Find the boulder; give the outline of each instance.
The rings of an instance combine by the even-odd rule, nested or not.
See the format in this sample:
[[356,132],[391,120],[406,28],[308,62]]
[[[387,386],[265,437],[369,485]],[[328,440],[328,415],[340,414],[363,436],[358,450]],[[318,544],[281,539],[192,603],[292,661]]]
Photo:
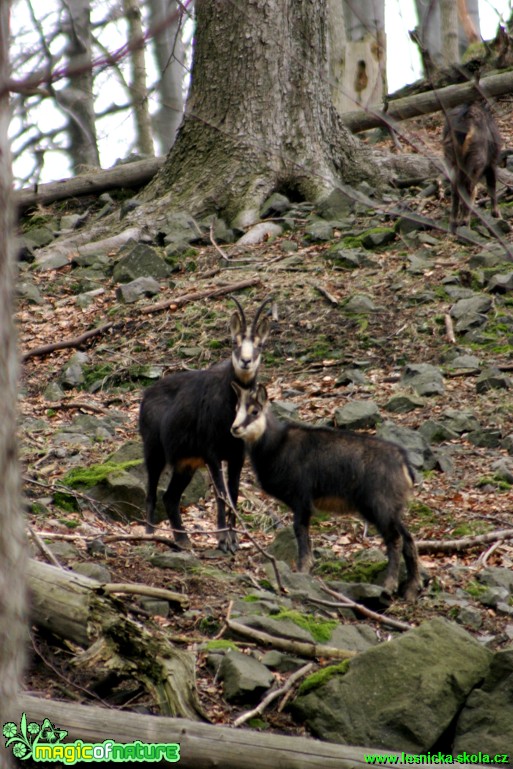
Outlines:
[[251,703],[259,700],[264,692],[274,683],[274,677],[267,667],[253,657],[234,650],[229,650],[224,656],[219,669],[219,677],[223,682],[224,696],[228,702]]
[[455,739],[453,747],[453,755],[465,752],[471,754],[486,753],[490,755],[503,755],[508,752],[511,762],[511,748],[513,744],[513,648],[495,653],[488,673],[481,688],[475,689],[468,698],[457,722]]
[[370,428],[374,427],[381,419],[378,406],[373,401],[353,401],[341,408],[337,408],[334,415],[335,426],[351,429]]
[[309,690],[307,678],[292,705],[293,714],[321,739],[333,742],[417,753],[424,753],[433,748],[448,729],[470,693],[488,673],[492,655],[461,627],[444,619],[436,618],[393,640],[371,648],[349,661],[346,672],[338,666],[338,672]]

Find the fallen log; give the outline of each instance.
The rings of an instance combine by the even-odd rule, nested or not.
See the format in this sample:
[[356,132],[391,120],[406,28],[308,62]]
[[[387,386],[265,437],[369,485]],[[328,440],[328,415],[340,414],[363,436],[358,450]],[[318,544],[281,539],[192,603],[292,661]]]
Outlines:
[[112,189],[123,188],[142,187],[152,179],[165,162],[165,157],[156,157],[124,164],[106,170],[95,169],[88,173],[81,174],[76,177],[40,185],[35,189],[25,189],[15,192],[15,203],[20,213],[38,205],[46,205],[56,201],[89,195],[97,195]]
[[89,672],[95,681],[107,679],[114,673],[119,679],[136,680],[149,692],[163,714],[197,719],[204,717],[195,688],[195,659],[193,654],[174,647],[166,633],[155,626],[150,632],[127,616],[124,603],[110,594],[101,583],[78,574],[43,563],[31,559],[28,570],[28,580],[31,597],[31,619],[34,624],[81,647],[74,659],[75,666]]
[[341,115],[341,119],[345,126],[354,133],[360,132],[384,125],[393,125],[394,121],[399,121],[454,107],[465,102],[475,100],[478,94],[482,94],[487,97],[495,97],[509,93],[513,90],[513,72],[507,72],[502,74],[489,76],[480,80],[477,91],[473,82],[448,86],[438,89],[395,100],[389,102],[387,110],[355,110]]
[[[376,763],[385,763],[384,756],[390,757],[390,763],[398,767],[412,766],[411,756],[392,752],[372,747],[353,747],[324,742],[305,737],[288,736],[200,723],[183,719],[168,718],[113,711],[97,707],[37,698],[27,694],[21,694],[11,719],[20,721],[22,713],[26,713],[28,722],[42,722],[46,717],[58,727],[69,731],[65,742],[102,743],[107,739],[122,743],[142,742],[167,744],[176,743],[180,745],[180,769],[212,769],[217,766],[226,769],[267,769],[278,766],[283,769],[362,769],[371,763],[366,757],[382,757]],[[478,764],[462,763],[460,767],[470,769]],[[170,765],[165,760],[158,765]]]

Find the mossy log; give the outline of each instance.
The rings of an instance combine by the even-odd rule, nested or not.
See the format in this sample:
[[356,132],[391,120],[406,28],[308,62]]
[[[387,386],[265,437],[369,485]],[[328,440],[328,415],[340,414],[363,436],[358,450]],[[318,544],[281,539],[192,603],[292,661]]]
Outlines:
[[107,679],[112,675],[138,681],[151,695],[162,714],[193,719],[203,718],[195,686],[195,660],[192,654],[174,647],[165,633],[155,626],[151,632],[127,616],[124,603],[107,592],[101,583],[78,574],[32,560],[28,570],[28,579],[31,596],[31,619],[38,626],[80,646],[73,663],[81,669],[90,671],[95,680]]

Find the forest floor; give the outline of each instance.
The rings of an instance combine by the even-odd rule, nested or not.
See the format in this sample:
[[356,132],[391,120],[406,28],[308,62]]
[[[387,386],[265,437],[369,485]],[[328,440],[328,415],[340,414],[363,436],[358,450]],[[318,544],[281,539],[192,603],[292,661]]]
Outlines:
[[[276,307],[260,373],[272,398],[295,403],[300,418],[310,423],[331,422],[335,409],[355,400],[374,400],[384,417],[414,429],[451,408],[471,411],[483,426],[499,429],[503,435],[513,434],[513,388],[477,393],[476,373],[448,372],[445,364],[453,349],[478,356],[481,370],[493,366],[512,371],[513,327],[502,321],[513,307],[512,296],[492,297],[496,306],[489,317],[485,341],[449,340],[444,320],[454,300],[444,291],[449,281],[475,285],[469,259],[484,246],[464,243],[438,229],[414,242],[399,235],[389,245],[368,252],[373,265],[350,270],[335,268],[327,252],[345,233],[335,233],[330,242],[309,242],[300,224],[274,241],[249,247],[237,254],[234,246],[222,246],[230,260],[223,259],[213,245],[198,245],[196,255],[164,286],[156,302],[256,277],[261,283],[238,296],[250,315],[262,299],[272,294]],[[102,462],[126,440],[138,440],[137,417],[143,386],[132,373],[150,364],[169,370],[182,367],[204,367],[230,354],[228,322],[234,307],[227,297],[208,299],[153,313],[141,314],[141,304],[120,305],[114,284],[107,279],[94,303],[84,310],[78,307],[72,266],[53,272],[31,272],[45,300],[39,306],[20,299],[17,320],[21,353],[60,339],[75,337],[107,320],[115,321],[113,329],[84,343],[92,368],[108,367],[103,388],[90,392],[86,389],[70,389],[60,405],[49,404],[42,395],[50,382],[55,381],[73,351],[67,349],[28,359],[23,367],[20,406],[20,446],[30,525],[41,534],[71,540],[86,561],[86,537],[144,533],[142,509],[139,522],[123,523],[110,520],[95,507],[82,502],[80,512],[61,511],[55,503],[55,492],[69,468]],[[111,542],[105,561],[114,581],[143,583],[185,592],[192,611],[157,621],[187,648],[196,649],[205,640],[222,635],[230,602],[264,577],[263,559],[242,533],[240,550],[230,558],[216,552],[214,501],[210,493],[202,506],[191,506],[183,514],[197,557],[226,574],[225,583],[198,574],[170,573],[149,565],[134,541]],[[416,539],[445,540],[513,527],[513,491],[509,485],[495,482],[492,464],[508,450],[475,446],[462,437],[447,444],[453,470],[426,472],[416,487],[407,522]],[[392,616],[416,626],[428,617],[448,614],[447,605],[437,599],[441,591],[457,594],[461,586],[454,567],[462,565],[476,575],[485,565],[513,568],[513,540],[503,540],[456,552],[421,555],[431,582],[414,606],[398,599],[389,610]],[[35,631],[27,687],[53,697],[95,701],[84,681],[78,682],[65,646]],[[382,407],[403,387],[399,379],[405,363],[433,363],[445,373],[444,394],[424,399],[424,405],[405,414],[387,415]],[[114,436],[68,454],[55,450],[54,436],[79,413],[107,414],[114,408],[127,416]],[[275,538],[274,521],[290,522],[290,513],[259,491],[247,466],[244,471],[239,504],[253,536],[264,548]],[[331,547],[334,556],[351,559],[356,552],[382,543],[372,532],[366,537],[358,519],[325,517],[313,526],[314,544]],[[198,652],[197,683],[202,705],[213,723],[231,723],[239,710],[223,701],[221,687],[206,666],[204,653]],[[405,126],[419,151],[431,154],[440,150],[440,117],[428,117]],[[446,226],[450,202],[447,196],[422,197],[419,190],[406,191],[408,206]],[[482,605],[483,625],[474,634],[488,637],[495,649],[511,643],[506,617]],[[378,309],[364,316],[346,313],[343,303],[356,293],[370,296]],[[506,146],[513,146],[510,102],[502,101],[497,109]],[[270,727],[296,733],[302,730],[284,714],[269,715]],[[376,214],[361,214],[354,220],[354,233],[376,226]],[[67,201],[66,211],[94,210],[94,200]],[[356,367],[363,372],[362,382],[346,384],[341,372]],[[421,249],[428,266],[412,270],[411,259]],[[399,150],[388,137],[380,145],[394,151],[412,151],[406,144]],[[283,240],[294,241],[296,251],[284,251]],[[504,218],[513,213],[503,201]]]

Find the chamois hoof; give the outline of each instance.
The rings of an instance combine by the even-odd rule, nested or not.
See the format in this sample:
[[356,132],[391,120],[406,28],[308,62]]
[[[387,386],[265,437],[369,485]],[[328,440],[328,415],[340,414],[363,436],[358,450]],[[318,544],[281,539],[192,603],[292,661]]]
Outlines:
[[182,532],[174,534],[175,543],[182,549],[187,550],[192,550],[192,545],[191,541],[188,536],[185,532]]
[[410,602],[415,602],[417,599],[421,591],[421,586],[416,582],[411,583],[407,583],[401,591],[401,594],[404,600]]
[[235,554],[238,549],[238,545],[237,538],[235,532],[226,532],[223,537],[220,537],[218,541],[218,549],[222,552],[226,554]]

